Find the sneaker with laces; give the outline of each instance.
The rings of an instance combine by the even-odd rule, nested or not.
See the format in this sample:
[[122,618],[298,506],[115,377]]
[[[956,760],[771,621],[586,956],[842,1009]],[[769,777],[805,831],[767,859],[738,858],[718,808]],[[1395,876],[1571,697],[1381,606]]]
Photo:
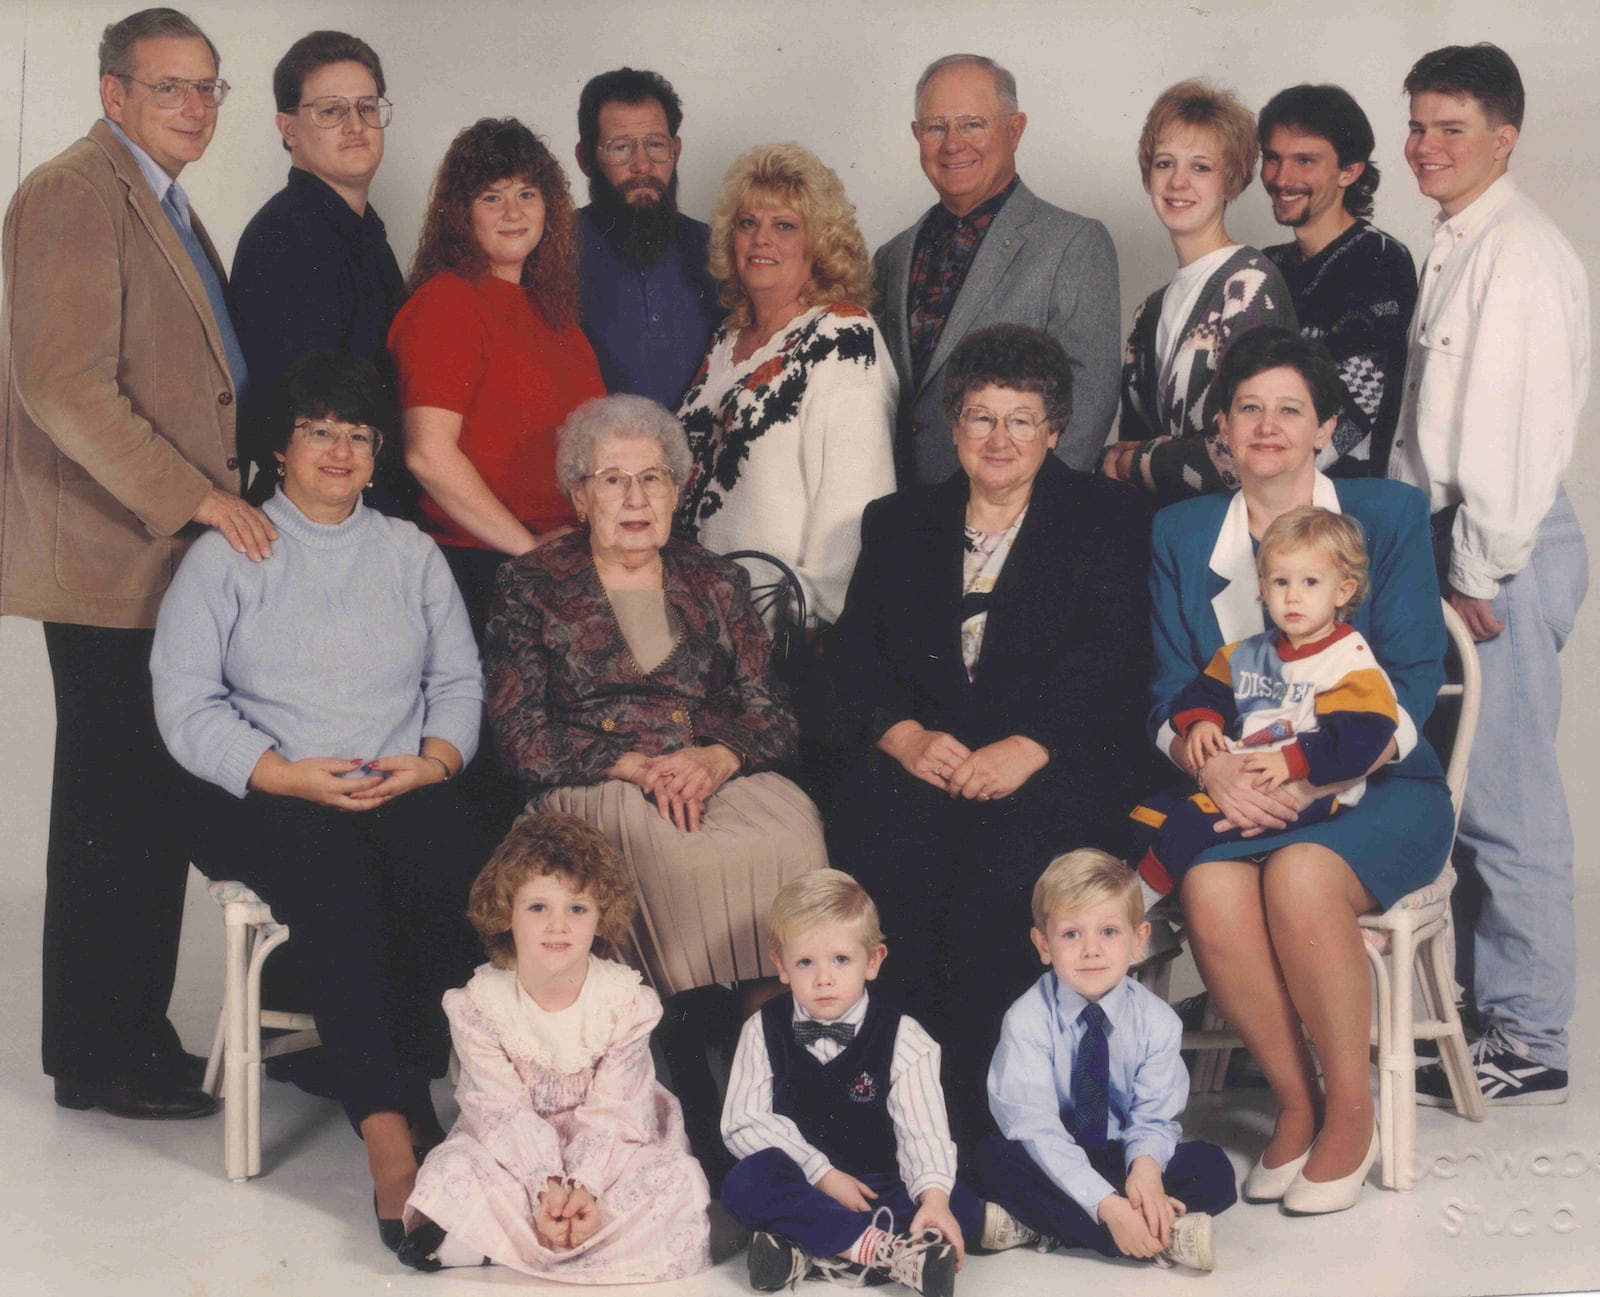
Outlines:
[[[888,1234],[881,1240],[866,1268],[913,1289],[925,1297],[953,1297],[957,1259],[955,1248],[936,1230],[922,1230],[918,1235]],[[885,1208],[879,1208],[873,1219],[874,1227],[881,1229],[880,1218],[884,1218],[889,1229],[893,1226],[892,1214]]]
[[1049,1252],[1059,1245],[1056,1240],[1023,1224],[996,1202],[985,1202],[983,1227],[978,1246],[989,1251],[999,1251],[1029,1245],[1041,1252]]
[[799,1245],[784,1237],[763,1231],[753,1233],[747,1253],[748,1276],[752,1288],[759,1292],[775,1292],[792,1285],[808,1274],[812,1267],[813,1260]]
[[869,1268],[885,1275],[891,1280],[903,1284],[926,1297],[953,1297],[957,1260],[954,1247],[935,1231],[927,1230],[917,1236],[903,1235],[892,1236],[880,1249]]
[[1194,1212],[1175,1218],[1172,1226],[1170,1245],[1153,1259],[1164,1268],[1177,1265],[1203,1271],[1212,1271],[1216,1264],[1213,1233],[1213,1219],[1208,1213]]
[[[1557,1105],[1567,1101],[1568,1071],[1540,1064],[1532,1059],[1527,1046],[1496,1024],[1491,1024],[1480,1038],[1470,1046],[1470,1059],[1486,1106],[1536,1106]],[[1442,1063],[1435,1062],[1419,1068],[1416,1074],[1416,1101],[1423,1106],[1454,1107],[1454,1101]]]
[[866,1284],[870,1271],[864,1267],[840,1257],[816,1257],[807,1278],[821,1280],[843,1287],[858,1288]]

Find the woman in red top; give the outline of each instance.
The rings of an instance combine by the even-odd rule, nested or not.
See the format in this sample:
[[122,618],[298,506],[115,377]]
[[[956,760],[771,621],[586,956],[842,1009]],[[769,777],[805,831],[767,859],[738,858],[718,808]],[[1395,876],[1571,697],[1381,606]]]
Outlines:
[[410,278],[411,296],[388,333],[399,381],[405,461],[423,488],[423,525],[440,543],[461,588],[480,642],[495,570],[505,557],[520,555],[569,530],[576,519],[555,478],[555,433],[572,409],[605,391],[597,361],[579,326],[575,211],[563,171],[543,142],[517,120],[483,118],[456,136],[436,176]]

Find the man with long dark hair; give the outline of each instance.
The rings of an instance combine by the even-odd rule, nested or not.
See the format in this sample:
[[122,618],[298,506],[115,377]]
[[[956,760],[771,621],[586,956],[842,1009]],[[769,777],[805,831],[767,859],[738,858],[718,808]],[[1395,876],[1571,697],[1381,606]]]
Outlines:
[[1406,245],[1372,224],[1373,197],[1380,180],[1371,125],[1357,102],[1339,86],[1302,84],[1285,89],[1270,99],[1259,115],[1262,183],[1272,202],[1274,219],[1292,231],[1293,241],[1263,249],[1285,277],[1302,331],[1324,342],[1338,365],[1345,395],[1333,438],[1319,456],[1318,469],[1334,477],[1383,476],[1399,410],[1406,351],[1406,336],[1417,294],[1415,267]]

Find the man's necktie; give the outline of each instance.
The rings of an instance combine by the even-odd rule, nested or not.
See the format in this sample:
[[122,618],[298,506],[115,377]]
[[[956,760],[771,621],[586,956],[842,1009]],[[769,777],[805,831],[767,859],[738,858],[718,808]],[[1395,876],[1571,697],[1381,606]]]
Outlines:
[[161,202],[162,210],[174,228],[205,289],[212,313],[220,333],[236,392],[243,395],[248,379],[246,362],[231,316],[224,287],[175,191],[176,184],[169,186]]
[[1097,1003],[1089,1003],[1078,1017],[1084,1028],[1073,1062],[1070,1081],[1075,1114],[1074,1135],[1080,1146],[1088,1150],[1103,1150],[1107,1142],[1107,1113],[1109,1066],[1105,1013]]

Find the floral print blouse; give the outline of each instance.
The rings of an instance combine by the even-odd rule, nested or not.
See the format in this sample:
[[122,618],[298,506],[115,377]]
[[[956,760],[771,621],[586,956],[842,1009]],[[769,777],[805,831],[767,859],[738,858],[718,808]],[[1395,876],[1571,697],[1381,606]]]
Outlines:
[[673,651],[650,673],[638,670],[594,566],[586,534],[576,533],[542,546],[501,566],[484,644],[489,716],[502,760],[533,791],[552,786],[596,784],[626,752],[660,755],[698,743],[721,743],[739,756],[743,775],[789,760],[797,751],[796,724],[785,693],[772,674],[769,635],[750,598],[749,579],[741,567],[694,544],[673,540],[662,548],[663,594],[683,631]]

